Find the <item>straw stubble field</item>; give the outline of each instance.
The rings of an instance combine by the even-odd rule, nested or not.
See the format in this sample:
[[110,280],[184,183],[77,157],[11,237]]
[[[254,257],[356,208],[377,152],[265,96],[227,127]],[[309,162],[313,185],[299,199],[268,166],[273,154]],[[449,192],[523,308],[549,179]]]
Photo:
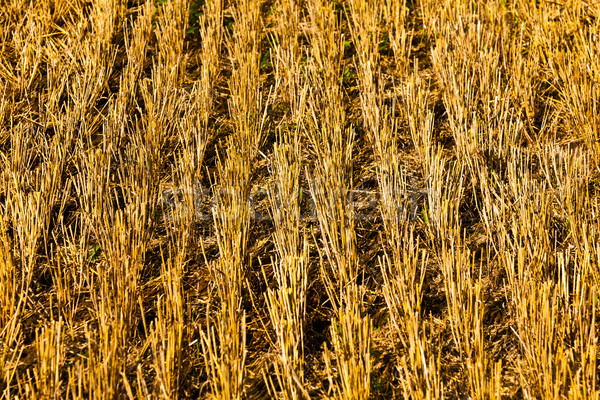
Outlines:
[[591,1],[373,0],[5,0],[0,6],[0,387],[2,398],[246,398],[427,399],[454,398],[599,399],[598,330],[600,261],[600,3]]

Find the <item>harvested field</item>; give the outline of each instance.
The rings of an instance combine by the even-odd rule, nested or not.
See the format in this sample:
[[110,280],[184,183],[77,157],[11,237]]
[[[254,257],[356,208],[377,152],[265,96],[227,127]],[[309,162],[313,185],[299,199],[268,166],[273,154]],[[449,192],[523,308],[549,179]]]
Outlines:
[[3,0],[0,4],[0,399],[81,399],[274,398],[281,399],[600,399],[598,348],[600,280],[600,1],[531,0]]

